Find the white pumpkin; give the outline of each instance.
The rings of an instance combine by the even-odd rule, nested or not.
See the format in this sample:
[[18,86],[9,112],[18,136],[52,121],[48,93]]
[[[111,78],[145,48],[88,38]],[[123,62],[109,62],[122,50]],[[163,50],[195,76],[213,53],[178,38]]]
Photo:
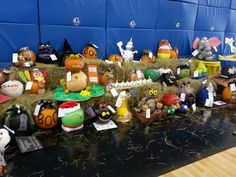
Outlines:
[[22,83],[16,80],[10,80],[6,82],[1,85],[1,93],[5,94],[3,95],[12,96],[18,96],[22,95],[23,91],[24,91],[24,87]]
[[81,71],[78,73],[76,73],[72,74],[72,76],[71,81],[67,81],[66,84],[66,86],[68,90],[73,92],[80,91],[86,88],[87,86],[87,77],[85,73]]

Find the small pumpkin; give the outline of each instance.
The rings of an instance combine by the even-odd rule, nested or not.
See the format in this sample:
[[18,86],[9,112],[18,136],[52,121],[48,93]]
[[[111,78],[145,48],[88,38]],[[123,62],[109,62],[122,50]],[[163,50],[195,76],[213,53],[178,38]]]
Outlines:
[[236,104],[236,92],[234,91],[232,92],[230,87],[225,87],[222,93],[222,98],[225,102],[229,103]]
[[110,61],[114,63],[119,63],[117,62],[123,63],[123,59],[120,55],[116,54],[112,54],[108,57],[108,61]]
[[11,96],[18,96],[22,95],[23,91],[24,91],[24,87],[22,83],[16,80],[10,80],[6,82],[1,85],[1,91],[4,95]]
[[144,50],[143,52],[140,60],[146,62],[150,63],[154,63],[155,62],[155,58],[152,52],[153,51],[148,50]]
[[129,79],[129,81],[131,81],[144,80],[144,76],[143,72],[136,68],[133,68],[131,72],[130,72],[128,77]]
[[106,104],[102,104],[99,106],[98,115],[99,120],[104,121],[102,122],[106,122],[109,121],[112,117],[112,112],[111,111]]
[[65,62],[65,66],[68,71],[76,72],[81,71],[81,70],[84,66],[84,62],[83,61],[79,59],[79,54],[74,54],[76,55],[72,54],[71,54],[66,58]]
[[103,85],[107,85],[109,83],[114,83],[116,81],[113,74],[113,70],[110,68],[109,68],[105,71],[100,71],[98,78],[99,78],[99,84]]
[[67,81],[66,84],[66,86],[68,90],[73,92],[78,91],[80,91],[86,88],[87,86],[87,76],[84,72],[80,71],[81,72],[72,74],[72,78],[71,81]]
[[16,64],[14,64],[18,67],[30,67],[34,65],[36,61],[36,54],[31,50],[27,47],[24,47],[20,49],[18,53],[18,60]]
[[42,100],[38,102],[35,109],[37,109],[37,106],[40,106],[40,109],[38,113],[39,114],[34,117],[35,122],[40,128],[45,129],[50,129],[55,127],[58,123],[58,115],[57,110],[51,100]]
[[89,59],[98,59],[97,53],[97,49],[98,47],[94,44],[90,43],[86,45],[82,52],[83,57]]

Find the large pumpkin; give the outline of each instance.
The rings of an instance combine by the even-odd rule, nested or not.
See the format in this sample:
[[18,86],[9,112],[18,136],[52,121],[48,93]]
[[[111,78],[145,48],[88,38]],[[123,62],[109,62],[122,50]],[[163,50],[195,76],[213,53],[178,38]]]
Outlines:
[[58,122],[58,117],[57,110],[54,108],[45,108],[41,110],[38,116],[35,117],[35,122],[40,128],[45,129],[50,129],[56,126]]
[[225,87],[222,93],[222,98],[225,102],[230,103],[236,104],[236,92],[234,92],[236,91],[232,92],[230,87]]
[[81,71],[78,73],[76,73],[72,74],[72,78],[71,81],[67,81],[66,84],[66,86],[68,90],[73,92],[78,91],[80,91],[86,88],[87,86],[87,77],[85,73]]
[[84,58],[91,59],[97,59],[98,58],[97,55],[97,46],[93,45],[95,44],[90,43],[89,44],[88,43],[84,49],[83,48],[82,54]]
[[110,61],[114,63],[119,63],[117,62],[123,63],[123,59],[120,55],[116,54],[113,54],[108,57],[108,61]]
[[23,91],[24,91],[24,87],[22,83],[16,80],[12,80],[8,81],[2,84],[1,87],[1,91],[4,95],[13,96],[18,96],[22,95]]
[[75,72],[82,71],[80,70],[84,67],[84,63],[83,61],[79,59],[79,55],[77,53],[76,55],[72,54],[68,56],[65,61],[65,65],[66,69],[70,71]]

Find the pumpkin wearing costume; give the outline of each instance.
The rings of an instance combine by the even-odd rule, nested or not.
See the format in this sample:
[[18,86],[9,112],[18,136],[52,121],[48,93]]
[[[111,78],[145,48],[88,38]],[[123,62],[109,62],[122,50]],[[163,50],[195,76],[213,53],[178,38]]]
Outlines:
[[87,59],[98,59],[97,53],[97,49],[98,47],[94,44],[90,43],[86,45],[82,52],[83,57]]
[[79,54],[73,55],[75,54],[70,54],[65,60],[65,66],[68,71],[76,72],[81,71],[81,70],[84,66],[84,62],[79,58]]

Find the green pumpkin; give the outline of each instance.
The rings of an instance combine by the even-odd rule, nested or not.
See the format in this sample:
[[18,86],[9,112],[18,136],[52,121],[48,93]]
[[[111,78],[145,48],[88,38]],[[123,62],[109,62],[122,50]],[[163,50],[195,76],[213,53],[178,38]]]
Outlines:
[[62,124],[67,127],[74,127],[81,126],[83,124],[84,120],[84,113],[82,109],[79,109],[73,112],[69,113],[67,113],[62,119]]
[[160,74],[158,70],[154,69],[147,69],[144,71],[144,75],[145,79],[150,79],[148,78],[152,79],[153,82],[157,82],[159,80],[160,76]]

